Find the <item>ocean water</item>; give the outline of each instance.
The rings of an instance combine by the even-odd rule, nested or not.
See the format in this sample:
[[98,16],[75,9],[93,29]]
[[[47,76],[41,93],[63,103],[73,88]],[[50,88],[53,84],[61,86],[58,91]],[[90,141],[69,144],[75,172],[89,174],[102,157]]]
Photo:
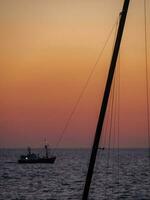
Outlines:
[[[54,164],[17,164],[17,160],[21,154],[25,154],[25,150],[17,150],[0,149],[0,200],[73,200],[78,200],[82,199],[82,196],[89,159],[90,150],[86,149],[77,149],[79,150],[71,149],[59,149],[54,152],[57,158]],[[145,149],[123,149],[118,152],[117,150],[109,150],[99,151],[98,154],[96,164],[89,196],[89,200],[102,200],[106,199],[113,200],[150,200],[150,165],[148,155],[148,151]],[[37,149],[33,152],[40,153],[41,149]]]

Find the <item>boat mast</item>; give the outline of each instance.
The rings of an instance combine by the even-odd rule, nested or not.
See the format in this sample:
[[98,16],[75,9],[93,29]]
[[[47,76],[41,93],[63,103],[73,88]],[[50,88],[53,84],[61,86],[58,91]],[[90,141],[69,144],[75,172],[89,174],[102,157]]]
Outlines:
[[104,121],[106,111],[112,84],[114,74],[116,66],[117,59],[119,51],[121,41],[124,28],[129,4],[130,0],[124,0],[124,4],[122,10],[122,11],[120,14],[120,20],[119,24],[118,31],[115,44],[113,53],[110,66],[107,80],[106,84],[103,98],[101,108],[97,125],[97,127],[93,144],[90,160],[89,166],[86,178],[82,200],[87,200],[88,198],[89,191],[94,169],[96,158],[98,148],[101,135]]
[[46,158],[48,158],[48,145],[46,143],[45,148]]
[[45,147],[44,145],[45,149],[45,154],[47,159],[48,157],[48,146],[46,138],[44,139],[45,141]]

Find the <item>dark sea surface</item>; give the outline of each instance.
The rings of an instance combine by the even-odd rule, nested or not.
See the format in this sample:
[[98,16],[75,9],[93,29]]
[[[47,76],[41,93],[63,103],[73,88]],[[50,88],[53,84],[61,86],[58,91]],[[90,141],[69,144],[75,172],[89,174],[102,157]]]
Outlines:
[[[82,196],[86,173],[89,160],[89,156],[90,150],[82,149],[78,150],[68,149],[69,150],[61,149],[57,150],[53,153],[57,156],[57,158],[54,164],[17,164],[17,160],[21,154],[25,154],[25,150],[16,150],[0,149],[0,200],[70,200],[78,200],[82,199]],[[92,182],[89,198],[89,200],[102,200],[106,199],[113,200],[122,199],[129,200],[150,200],[150,165],[148,155],[148,151],[143,149],[123,149],[118,152],[117,150],[110,150],[112,151],[105,150],[103,151],[99,150],[96,165],[95,171]],[[37,149],[33,152],[41,153],[41,149]]]

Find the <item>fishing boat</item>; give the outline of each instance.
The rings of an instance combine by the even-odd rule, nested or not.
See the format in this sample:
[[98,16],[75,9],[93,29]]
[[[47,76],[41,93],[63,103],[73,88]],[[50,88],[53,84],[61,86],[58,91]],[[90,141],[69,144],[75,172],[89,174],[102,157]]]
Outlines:
[[56,156],[53,156],[49,157],[48,152],[48,145],[45,145],[45,155],[44,157],[40,157],[39,154],[31,153],[31,149],[29,146],[27,150],[28,151],[26,155],[21,155],[19,159],[18,158],[18,163],[21,164],[25,164],[30,163],[28,164],[35,163],[46,163],[53,164],[55,162],[56,158]]

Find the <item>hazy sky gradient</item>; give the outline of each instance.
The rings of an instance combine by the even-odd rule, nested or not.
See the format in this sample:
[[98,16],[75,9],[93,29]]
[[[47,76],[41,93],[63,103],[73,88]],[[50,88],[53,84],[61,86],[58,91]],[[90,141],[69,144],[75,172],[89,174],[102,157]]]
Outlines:
[[[84,85],[92,67],[95,62],[118,15],[121,10],[123,1],[121,0],[33,0],[0,0],[0,22],[1,26],[0,37],[0,71],[1,75],[0,84],[0,89],[1,93],[0,100],[0,147],[25,147],[29,145],[37,147],[42,145],[45,137],[46,137],[50,145],[55,146],[67,119]],[[146,112],[145,62],[144,57],[144,13],[143,0],[132,0],[130,5],[120,53],[121,73],[120,126],[120,145],[123,147],[147,147]],[[94,134],[103,91],[111,56],[114,37],[114,32],[98,64],[84,96],[81,101],[71,122],[60,146],[65,147],[88,147],[91,143],[91,139]],[[148,53],[148,66],[150,63],[150,0],[147,1]]]

